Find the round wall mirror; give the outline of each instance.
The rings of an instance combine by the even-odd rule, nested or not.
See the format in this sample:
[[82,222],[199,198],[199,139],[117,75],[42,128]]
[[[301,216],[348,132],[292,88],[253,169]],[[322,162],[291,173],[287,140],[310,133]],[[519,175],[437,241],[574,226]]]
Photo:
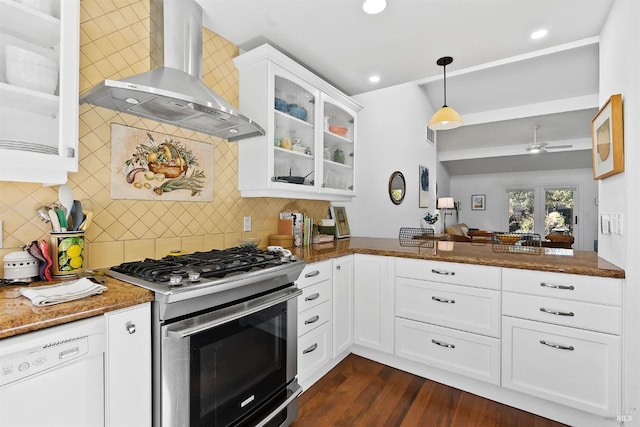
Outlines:
[[397,205],[403,202],[405,196],[406,190],[406,184],[405,179],[403,175],[400,171],[396,171],[391,174],[389,181],[388,188],[390,198],[393,203]]

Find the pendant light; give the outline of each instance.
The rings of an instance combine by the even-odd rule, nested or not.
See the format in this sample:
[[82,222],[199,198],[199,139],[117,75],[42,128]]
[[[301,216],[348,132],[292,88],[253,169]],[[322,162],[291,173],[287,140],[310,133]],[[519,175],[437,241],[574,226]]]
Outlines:
[[376,14],[380,13],[385,9],[387,5],[386,0],[365,0],[362,6],[363,10],[368,14]]
[[453,62],[453,58],[448,56],[446,57],[442,57],[437,60],[437,65],[443,67],[444,73],[444,104],[431,118],[428,125],[432,130],[447,130],[457,128],[463,124],[461,116],[452,108],[446,105],[446,66]]

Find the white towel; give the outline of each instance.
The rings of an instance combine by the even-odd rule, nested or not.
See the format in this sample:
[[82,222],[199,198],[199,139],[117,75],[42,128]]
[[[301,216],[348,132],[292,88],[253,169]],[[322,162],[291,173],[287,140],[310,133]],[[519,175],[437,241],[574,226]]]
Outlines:
[[74,300],[100,294],[105,291],[107,287],[93,282],[87,278],[82,278],[72,282],[67,282],[54,285],[21,288],[20,291],[22,295],[30,299],[33,305],[38,306],[45,306]]

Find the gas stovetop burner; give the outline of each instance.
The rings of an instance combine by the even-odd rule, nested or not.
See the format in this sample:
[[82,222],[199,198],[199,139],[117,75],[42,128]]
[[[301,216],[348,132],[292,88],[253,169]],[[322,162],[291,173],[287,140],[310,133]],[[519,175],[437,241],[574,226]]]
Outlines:
[[280,265],[282,260],[279,254],[265,251],[254,248],[239,247],[222,250],[216,250],[176,256],[167,256],[158,260],[148,258],[142,261],[128,262],[112,267],[111,270],[133,278],[137,278],[156,283],[165,283],[171,286],[179,286],[185,283],[199,282],[204,279],[215,279]]

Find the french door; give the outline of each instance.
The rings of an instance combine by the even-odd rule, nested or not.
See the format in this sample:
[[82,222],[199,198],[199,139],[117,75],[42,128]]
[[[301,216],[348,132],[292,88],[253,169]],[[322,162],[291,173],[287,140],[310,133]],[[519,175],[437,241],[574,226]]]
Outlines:
[[574,186],[546,186],[531,188],[511,189],[507,190],[508,213],[508,232],[519,232],[538,233],[542,237],[552,233],[559,233],[573,236],[575,240],[574,247],[579,247],[578,211],[578,189]]

